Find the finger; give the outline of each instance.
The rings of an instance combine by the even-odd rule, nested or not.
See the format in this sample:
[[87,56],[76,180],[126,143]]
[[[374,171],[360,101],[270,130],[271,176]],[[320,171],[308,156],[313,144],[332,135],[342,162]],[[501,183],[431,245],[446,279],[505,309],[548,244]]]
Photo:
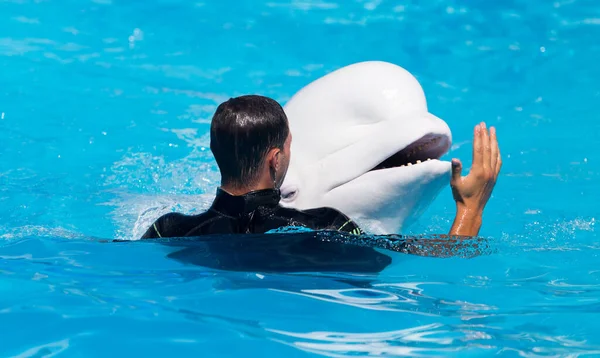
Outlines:
[[495,135],[496,139],[497,151],[496,163],[496,167],[495,171],[496,177],[498,176],[501,169],[502,165],[501,153],[499,147],[497,143],[497,134]]
[[494,174],[496,174],[497,161],[498,157],[498,151],[499,151],[497,139],[496,134],[496,130],[494,127],[490,127],[490,144],[491,150],[490,159],[491,169]]
[[501,170],[502,165],[502,161],[500,153],[498,153],[498,156],[496,162],[496,178],[498,177]]
[[488,131],[486,127],[485,123],[482,123],[482,132],[481,137],[482,135],[483,155],[483,165],[484,173],[489,173],[489,172],[491,168],[490,164],[491,162],[491,151],[489,135]]
[[453,159],[452,160],[452,177],[451,182],[456,182],[461,179],[462,173],[462,164],[460,160],[455,158]]
[[481,128],[480,124],[479,124],[475,126],[473,142],[473,151],[472,168],[480,168],[482,163],[483,157],[482,149],[481,132]]

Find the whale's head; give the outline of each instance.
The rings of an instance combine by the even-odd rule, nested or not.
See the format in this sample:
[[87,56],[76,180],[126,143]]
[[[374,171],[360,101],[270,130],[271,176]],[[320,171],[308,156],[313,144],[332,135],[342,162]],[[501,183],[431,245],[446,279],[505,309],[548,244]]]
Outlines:
[[444,187],[450,183],[451,162],[439,160],[450,149],[452,132],[444,121],[429,113],[423,89],[414,76],[404,69],[393,64],[378,61],[357,63],[332,72],[307,85],[292,97],[284,107],[292,132],[291,159],[287,174],[281,188],[283,206],[304,209],[326,206],[338,209],[353,219],[367,231],[376,234],[400,233],[403,228],[419,217]]

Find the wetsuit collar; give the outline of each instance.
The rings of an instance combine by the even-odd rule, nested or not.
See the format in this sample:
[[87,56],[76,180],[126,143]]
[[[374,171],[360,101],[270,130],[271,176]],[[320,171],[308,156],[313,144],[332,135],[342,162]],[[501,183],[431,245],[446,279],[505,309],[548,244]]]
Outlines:
[[235,196],[228,193],[220,188],[217,188],[216,197],[211,208],[226,215],[235,216],[240,216],[251,212],[255,210],[260,206],[274,207],[277,206],[280,200],[280,189],[267,189],[252,191],[243,195]]

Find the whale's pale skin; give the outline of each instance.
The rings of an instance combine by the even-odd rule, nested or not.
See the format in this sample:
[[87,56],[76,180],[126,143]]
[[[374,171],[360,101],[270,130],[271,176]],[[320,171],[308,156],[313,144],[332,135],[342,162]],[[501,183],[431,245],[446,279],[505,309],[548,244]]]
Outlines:
[[374,234],[390,234],[401,233],[403,228],[420,216],[451,179],[451,162],[439,160],[450,148],[452,137],[449,127],[445,122],[428,111],[424,90],[414,76],[401,67],[387,62],[371,61],[349,65],[319,78],[296,93],[284,106],[292,135],[291,163],[281,189],[283,206],[304,209],[326,206],[335,208],[347,214],[367,231]]

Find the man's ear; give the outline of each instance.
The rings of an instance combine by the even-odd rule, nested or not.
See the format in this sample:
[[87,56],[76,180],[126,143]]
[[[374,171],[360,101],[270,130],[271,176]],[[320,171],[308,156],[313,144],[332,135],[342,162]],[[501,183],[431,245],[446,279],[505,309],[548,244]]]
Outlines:
[[279,155],[280,150],[276,148],[272,148],[268,153],[266,158],[267,160],[269,172],[272,179],[274,183],[276,179],[276,174],[279,168],[279,161],[280,153]]
[[275,170],[278,170],[280,165],[281,150],[277,148],[272,148],[268,153],[267,159],[270,167]]

